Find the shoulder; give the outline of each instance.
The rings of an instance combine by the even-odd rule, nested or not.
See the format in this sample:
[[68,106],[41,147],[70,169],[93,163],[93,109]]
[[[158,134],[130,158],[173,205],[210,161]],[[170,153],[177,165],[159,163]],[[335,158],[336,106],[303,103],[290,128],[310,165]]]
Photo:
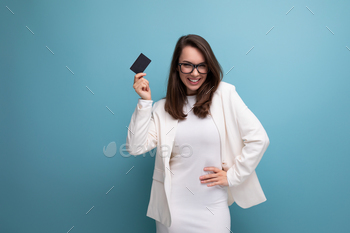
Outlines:
[[224,94],[228,93],[232,91],[236,91],[236,89],[234,85],[224,81],[221,81],[219,84],[218,88],[217,89],[218,92]]
[[164,110],[164,107],[166,100],[167,99],[163,98],[159,100],[154,103],[153,108],[153,112],[156,112]]

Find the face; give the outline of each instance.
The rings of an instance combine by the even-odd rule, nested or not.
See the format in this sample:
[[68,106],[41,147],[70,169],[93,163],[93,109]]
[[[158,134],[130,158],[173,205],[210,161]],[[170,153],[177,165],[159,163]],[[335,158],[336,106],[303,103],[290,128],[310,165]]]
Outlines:
[[[186,74],[185,74],[180,71],[180,67],[178,64],[177,68],[180,77],[187,89],[187,95],[195,95],[200,87],[205,81],[207,76],[207,74],[203,74],[199,73],[197,69],[193,69],[192,73]],[[201,63],[205,63],[205,59],[203,55],[198,49],[191,46],[187,46],[185,47],[184,47],[181,54],[179,58],[179,63],[188,63],[196,65]],[[188,79],[195,80],[197,82],[192,82]]]

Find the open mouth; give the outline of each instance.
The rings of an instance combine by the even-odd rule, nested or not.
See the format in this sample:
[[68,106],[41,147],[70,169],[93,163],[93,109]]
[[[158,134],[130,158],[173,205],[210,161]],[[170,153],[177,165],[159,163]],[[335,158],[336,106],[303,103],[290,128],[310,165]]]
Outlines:
[[202,79],[201,78],[197,79],[191,79],[187,78],[190,83],[194,85],[200,83],[198,82]]

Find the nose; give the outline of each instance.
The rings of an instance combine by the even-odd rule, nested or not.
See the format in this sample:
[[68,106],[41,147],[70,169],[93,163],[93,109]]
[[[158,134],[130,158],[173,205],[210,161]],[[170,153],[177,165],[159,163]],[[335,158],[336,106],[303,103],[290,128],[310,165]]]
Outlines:
[[196,77],[200,74],[199,73],[197,69],[198,68],[194,68],[191,74],[192,75]]

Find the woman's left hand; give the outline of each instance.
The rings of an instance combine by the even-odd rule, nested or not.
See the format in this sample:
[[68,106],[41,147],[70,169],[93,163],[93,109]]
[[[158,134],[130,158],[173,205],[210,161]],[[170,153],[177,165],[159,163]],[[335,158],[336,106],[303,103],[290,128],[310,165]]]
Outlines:
[[207,185],[209,187],[216,185],[219,185],[228,186],[227,176],[226,171],[223,170],[216,167],[206,167],[205,166],[204,171],[212,171],[215,173],[213,174],[209,174],[200,176],[201,183],[205,183],[214,182]]

